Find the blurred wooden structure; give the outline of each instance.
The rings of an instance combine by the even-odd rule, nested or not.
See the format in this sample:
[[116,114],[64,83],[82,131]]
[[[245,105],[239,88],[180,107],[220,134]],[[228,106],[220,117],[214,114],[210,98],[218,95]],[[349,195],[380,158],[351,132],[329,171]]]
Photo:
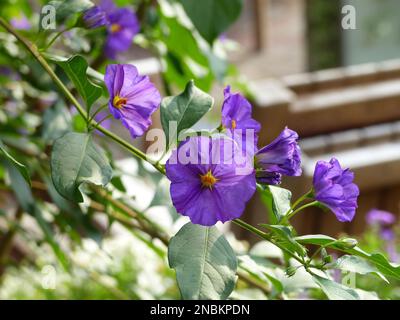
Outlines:
[[[277,80],[259,80],[253,84],[255,118],[262,123],[262,131],[260,135],[259,146],[267,145],[286,125],[300,134],[303,154],[303,176],[299,178],[291,178],[285,179],[283,186],[292,187],[296,192],[295,197],[306,192],[310,188],[315,164],[318,159],[328,160],[335,155],[345,167],[350,167],[355,172],[356,182],[360,187],[361,193],[357,215],[352,223],[339,223],[332,214],[313,209],[293,219],[300,233],[320,233],[336,235],[342,232],[358,234],[365,228],[365,213],[372,208],[379,208],[399,214],[400,210],[400,59],[383,62],[321,71],[283,77]],[[255,199],[248,207],[245,219],[255,224],[265,221],[265,211],[259,200]]]

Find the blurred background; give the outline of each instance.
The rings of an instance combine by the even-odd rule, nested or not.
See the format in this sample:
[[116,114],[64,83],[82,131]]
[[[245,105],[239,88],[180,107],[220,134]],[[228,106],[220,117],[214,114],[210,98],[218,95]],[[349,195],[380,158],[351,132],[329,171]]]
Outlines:
[[[216,98],[214,110],[198,124],[198,128],[216,128],[219,124],[224,85],[231,84],[235,90],[244,92],[252,102],[254,116],[262,125],[258,147],[268,144],[287,126],[298,132],[303,155],[303,177],[284,178],[282,186],[294,191],[294,199],[309,190],[316,160],[328,160],[333,156],[355,172],[355,180],[361,191],[356,218],[350,223],[339,223],[332,213],[311,208],[293,220],[299,234],[325,234],[337,237],[345,234],[355,236],[366,249],[381,251],[399,263],[399,236],[383,239],[381,224],[367,220],[367,214],[373,209],[386,210],[394,216],[393,222],[384,226],[398,233],[400,206],[400,31],[400,1],[394,0],[244,0],[241,15],[230,28],[219,37],[212,51],[195,58],[197,67],[205,59],[213,73],[189,72],[175,67],[176,59],[193,52],[189,45],[173,50],[169,47],[187,39],[184,31],[176,38],[164,39],[168,54],[161,59],[148,48],[142,37],[138,37],[133,46],[119,57],[119,61],[136,64],[141,73],[149,74],[160,89],[168,81],[173,84],[172,93],[178,92],[189,78],[196,77],[196,84]],[[22,219],[21,232],[10,241],[10,212],[18,214],[15,195],[6,188],[0,191],[0,258],[0,298],[36,298],[55,299],[126,298],[131,299],[180,298],[172,272],[167,266],[165,252],[139,232],[132,232],[98,212],[105,209],[86,204],[78,210],[86,212],[83,219],[72,215],[63,220],[63,216],[55,214],[61,205],[45,192],[50,186],[37,183],[34,197],[43,200],[44,220],[49,222],[49,228],[37,223],[37,218],[26,216]],[[100,139],[99,143],[116,158],[117,178],[113,183],[119,198],[143,211],[172,235],[186,222],[179,217],[169,201],[168,184],[164,179],[154,178],[152,170],[134,159],[128,159],[125,151]],[[15,110],[26,110],[26,100],[22,93],[25,89],[15,84],[0,91],[0,126],[4,130],[0,137],[11,149],[16,148],[16,158],[25,163],[28,155],[18,155],[18,146],[31,147],[29,133],[38,138],[42,112],[50,105],[55,105],[54,96],[40,92],[42,105],[35,105],[36,113],[15,123],[29,131],[21,140],[13,140],[6,129]],[[88,55],[97,50],[95,34],[73,42],[67,37],[55,46]],[[220,228],[225,230],[233,247],[239,252],[248,250],[256,240],[243,231],[226,224]],[[243,219],[255,225],[266,220],[266,214],[262,200],[255,196],[248,205]],[[363,287],[377,289],[382,298],[400,298],[399,287],[380,287],[374,282],[365,282]],[[8,72],[10,52],[14,49],[3,34],[0,53],[8,58],[0,60],[4,72]],[[41,1],[26,1],[23,12],[30,12],[32,20],[38,19]],[[56,262],[59,257],[74,260],[74,271],[63,272]],[[236,291],[233,298],[266,298],[258,292],[250,292],[245,289]],[[112,120],[111,129],[126,139],[131,139],[119,122]],[[352,11],[342,11],[347,4],[355,9],[355,21],[346,20],[353,29],[344,28],[343,20],[352,16]],[[14,1],[8,1],[3,8],[7,14],[20,12]],[[101,59],[95,59],[89,63],[94,69],[105,72]],[[134,143],[144,151],[150,144],[142,137]],[[153,127],[160,127],[159,116],[157,112],[153,118]],[[41,78],[42,73],[33,67],[35,81]],[[287,289],[295,291],[300,287],[291,282]],[[70,238],[77,239],[77,246],[71,249]],[[136,4],[141,1],[116,1],[123,4]],[[48,139],[47,134],[39,133],[40,139]],[[15,108],[21,101],[25,103],[21,109]],[[49,151],[46,142],[42,150]],[[6,243],[8,256],[4,255]],[[16,74],[15,82],[21,81]],[[73,112],[66,117],[75,117]]]

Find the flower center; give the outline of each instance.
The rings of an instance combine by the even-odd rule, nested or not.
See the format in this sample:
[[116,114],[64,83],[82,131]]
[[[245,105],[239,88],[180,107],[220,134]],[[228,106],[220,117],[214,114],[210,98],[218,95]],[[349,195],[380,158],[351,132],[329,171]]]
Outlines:
[[210,169],[206,174],[202,175],[200,175],[201,182],[203,187],[211,189],[218,180],[218,179],[214,177]]
[[121,30],[121,26],[119,24],[115,23],[113,24],[112,24],[110,29],[112,33],[119,32]]
[[119,97],[121,96],[116,95],[113,100],[113,106],[118,109],[122,108],[127,102],[127,99],[125,98]]
[[235,129],[237,125],[235,120],[231,120],[231,126],[233,130]]

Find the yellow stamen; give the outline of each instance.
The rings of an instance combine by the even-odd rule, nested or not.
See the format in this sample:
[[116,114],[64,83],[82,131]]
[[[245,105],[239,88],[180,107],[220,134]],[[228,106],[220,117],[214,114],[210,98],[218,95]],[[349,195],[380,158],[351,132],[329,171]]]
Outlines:
[[127,102],[127,99],[125,98],[119,97],[121,96],[116,95],[113,100],[113,106],[118,109],[122,108]]
[[231,125],[232,129],[235,129],[237,125],[235,120],[231,120]]
[[121,26],[120,25],[115,23],[116,24],[112,24],[110,30],[111,28],[111,32],[113,33],[118,32],[121,30]]
[[202,175],[200,175],[201,182],[203,187],[211,189],[218,180],[218,179],[214,177],[210,169],[206,174]]

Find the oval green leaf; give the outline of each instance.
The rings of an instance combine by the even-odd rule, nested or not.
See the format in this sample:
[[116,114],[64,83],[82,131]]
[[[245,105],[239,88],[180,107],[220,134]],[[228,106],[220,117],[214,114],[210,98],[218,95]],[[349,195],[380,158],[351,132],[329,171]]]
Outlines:
[[209,95],[196,87],[193,81],[190,81],[187,85],[184,91],[180,95],[167,97],[162,100],[160,112],[161,112],[161,121],[166,137],[167,149],[178,137],[180,132],[191,127],[197,122],[209,111],[213,104],[213,98]]
[[65,72],[69,78],[74,84],[81,97],[83,98],[88,109],[92,106],[95,101],[102,95],[102,88],[94,84],[88,80],[87,74],[88,64],[86,60],[82,56],[76,55],[65,61],[55,61]]
[[51,158],[51,173],[53,182],[56,189],[62,196],[72,201],[79,202],[83,202],[83,197],[79,188],[82,183],[91,183],[104,186],[112,179],[112,169],[106,156],[102,149],[94,144],[90,134],[78,133],[74,133],[70,132],[57,139],[53,147]]
[[316,284],[319,285],[323,292],[327,295],[328,299],[333,300],[359,300],[360,298],[358,294],[355,290],[333,281],[319,276],[314,274],[313,279]]
[[204,227],[187,222],[171,240],[168,249],[168,258],[170,267],[176,270],[176,275],[179,288],[183,299],[225,299],[230,295],[234,288],[236,280],[237,261],[235,253],[224,236],[220,233],[216,227]]
[[268,211],[269,217],[271,224],[278,224],[285,215],[289,210],[291,206],[291,201],[292,195],[290,191],[286,189],[274,186],[264,185],[266,186],[259,186],[258,188],[262,201],[266,207]]
[[239,17],[243,4],[243,0],[201,0],[203,1],[195,0],[180,0],[187,14],[203,38],[212,44],[215,39],[223,32]]
[[369,274],[373,274],[380,278],[386,282],[389,283],[389,282],[383,274],[378,271],[376,267],[371,265],[363,259],[359,257],[351,255],[344,255],[337,260],[334,265],[335,268],[345,271],[358,273],[364,275]]

